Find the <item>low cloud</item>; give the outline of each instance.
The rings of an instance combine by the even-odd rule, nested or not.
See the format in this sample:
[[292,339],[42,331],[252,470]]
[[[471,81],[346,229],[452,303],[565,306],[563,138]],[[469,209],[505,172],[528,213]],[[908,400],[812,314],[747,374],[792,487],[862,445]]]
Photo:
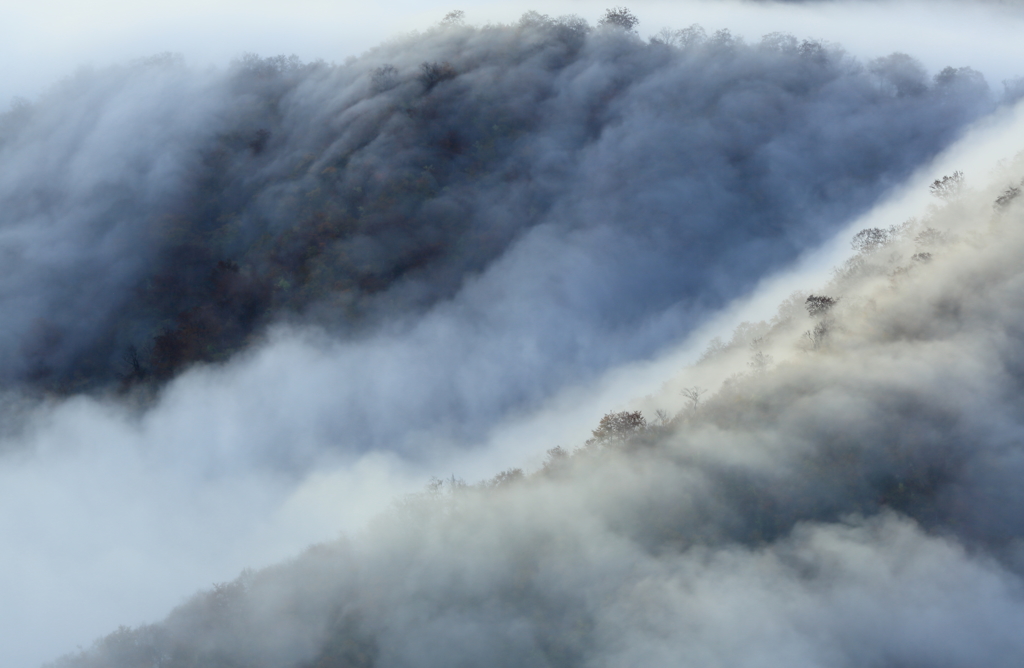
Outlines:
[[[5,625],[30,639],[14,646],[15,662],[30,662],[101,634],[119,619],[134,625],[160,614],[210,579],[229,580],[245,563],[261,567],[320,537],[326,523],[349,528],[487,439],[495,427],[538,408],[561,389],[594,381],[614,366],[650,357],[680,339],[720,308],[834,233],[997,105],[997,96],[967,70],[941,81],[895,60],[864,64],[812,41],[745,45],[722,33],[688,49],[650,44],[612,30],[588,34],[567,18],[530,27],[452,28],[390,43],[342,67],[249,57],[227,72],[200,72],[168,57],[77,75],[7,115],[0,133],[4,328],[0,372],[12,402],[3,470],[10,573],[2,599],[18,601]],[[648,553],[662,538],[607,529],[658,503],[680,501],[683,514],[704,512],[690,498],[643,496],[643,475],[617,477],[612,465],[598,472],[611,496],[587,479],[487,503],[467,524],[448,524],[429,513],[423,528],[385,522],[340,563],[368,570],[340,573],[309,613],[267,637],[266,660],[314,655],[336,623],[375,644],[383,663],[452,659],[446,648],[460,642],[473,663],[506,648],[506,657],[627,657],[659,629],[625,625],[602,646],[592,640],[629,605],[612,590],[590,592],[583,580],[643,590],[643,567],[683,587],[678,570]],[[833,526],[834,517],[812,517],[801,535],[780,524],[778,551],[829,536],[845,545],[882,535],[947,550],[968,581],[989,569],[900,515]],[[140,366],[156,375],[155,339],[243,315],[251,302],[263,305],[246,330],[216,330],[188,363],[173,366],[152,395],[112,395],[133,368],[125,353],[134,345]],[[451,592],[470,601],[492,588],[514,554],[522,554],[529,591],[560,624],[540,640],[527,618],[498,606],[481,615],[436,607]],[[688,464],[668,468],[659,491],[704,484],[716,509],[707,526],[722,540],[748,534],[731,497],[745,481]],[[373,598],[350,578],[365,571],[382,586],[380,604],[326,613],[338,591]],[[773,573],[746,540],[730,587]],[[271,601],[254,608],[270,626],[284,622],[273,606],[289,589],[264,573]],[[191,636],[195,617],[188,608],[177,617],[166,626],[174,643]],[[571,545],[546,563],[531,549],[561,536]],[[332,501],[340,510],[313,521],[307,513]],[[440,81],[425,81],[423,63],[442,67]],[[464,567],[472,582],[445,589]],[[238,649],[230,632],[210,645]],[[336,558],[349,548],[329,547],[325,568]],[[320,576],[286,575],[305,587]],[[294,570],[321,568],[313,555]],[[473,537],[465,527],[495,525]],[[453,537],[447,548],[428,531]]]
[[[292,562],[250,574],[197,596],[157,625],[122,630],[61,665],[82,666],[197,661],[226,656],[253,665],[311,665],[331,661],[390,666],[491,662],[500,665],[631,665],[635,663],[724,663],[1016,665],[1024,653],[1018,630],[1024,611],[1021,599],[1020,435],[1020,252],[1024,250],[1019,193],[1024,164],[1020,159],[998,170],[990,182],[959,190],[916,220],[882,231],[817,291],[833,299],[831,306],[805,310],[803,298],[790,303],[752,342],[738,339],[671,382],[686,383],[698,372],[719,382],[696,408],[669,385],[655,400],[674,403],[677,415],[623,437],[602,437],[573,453],[552,453],[544,469],[525,478],[512,474],[473,488],[450,479],[405,500],[348,540],[318,546]],[[751,365],[752,350],[771,357],[764,365]]]

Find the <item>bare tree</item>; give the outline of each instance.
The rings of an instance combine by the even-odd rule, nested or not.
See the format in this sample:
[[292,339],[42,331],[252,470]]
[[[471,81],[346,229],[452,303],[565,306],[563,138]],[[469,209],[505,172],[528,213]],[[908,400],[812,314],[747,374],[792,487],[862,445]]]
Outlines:
[[125,370],[121,375],[122,387],[126,388],[139,382],[143,381],[147,378],[148,373],[141,363],[138,350],[135,345],[129,345],[127,349],[122,356],[122,360]]
[[681,394],[689,401],[691,410],[695,413],[699,407],[701,399],[708,391],[707,389],[699,386],[694,386],[682,389]]
[[701,45],[707,41],[707,34],[703,27],[698,24],[693,24],[687,28],[675,30],[665,27],[649,39],[653,43],[658,43],[670,46],[675,46],[684,49]]
[[824,345],[831,330],[832,323],[830,319],[826,318],[818,322],[812,330],[809,330],[804,333],[804,338],[812,350],[818,350]]
[[649,41],[653,44],[660,44],[668,46],[677,46],[679,42],[679,38],[678,31],[667,27],[661,29],[658,33],[650,37]]

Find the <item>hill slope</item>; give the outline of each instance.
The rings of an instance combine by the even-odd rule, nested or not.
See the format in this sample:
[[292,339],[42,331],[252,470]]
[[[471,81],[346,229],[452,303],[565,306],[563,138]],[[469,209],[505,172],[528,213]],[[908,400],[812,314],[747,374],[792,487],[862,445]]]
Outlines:
[[643,42],[627,31],[528,13],[519,25],[478,28],[451,25],[391,43],[343,66],[246,56],[227,72],[196,71],[170,56],[72,76],[34,103],[16,107],[0,120],[0,302],[7,322],[0,336],[0,383],[66,393],[161,383],[194,363],[223,361],[256,340],[273,322],[315,323],[345,337],[408,321],[490,276],[502,291],[459,304],[487,326],[508,329],[502,319],[515,312],[554,383],[647,354],[691,328],[698,317],[750,288],[757,279],[819,242],[957,136],[962,126],[993,108],[993,97],[976,72],[950,68],[931,80],[917,63],[901,53],[865,65],[818,43],[773,34],[755,47],[692,27],[675,45]]
[[[314,548],[291,563],[256,572],[197,596],[156,626],[119,630],[87,652],[57,662],[62,667],[180,666],[703,665],[1017,665],[1024,659],[1020,500],[1024,326],[1024,197],[1024,159],[1017,159],[982,189],[968,190],[957,175],[934,184],[942,203],[916,219],[855,236],[856,255],[837,271],[833,283],[784,303],[775,321],[739,333],[735,347],[713,350],[697,368],[684,371],[659,401],[678,412],[652,425],[627,414],[611,415],[577,451],[552,450],[545,468],[528,476],[512,470],[477,486],[438,481],[421,495],[407,498],[358,537]],[[708,395],[677,393],[697,376],[717,379]]]

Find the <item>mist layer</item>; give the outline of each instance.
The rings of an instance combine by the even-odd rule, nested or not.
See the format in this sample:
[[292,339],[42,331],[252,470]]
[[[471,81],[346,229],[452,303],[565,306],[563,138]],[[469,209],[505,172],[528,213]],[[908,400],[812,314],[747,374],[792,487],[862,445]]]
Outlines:
[[[1020,504],[1021,288],[1021,187],[1024,165],[1019,160],[973,191],[957,174],[933,184],[941,203],[917,218],[854,236],[855,254],[828,284],[784,303],[774,321],[739,330],[732,346],[715,346],[698,366],[680,373],[655,400],[674,410],[649,423],[638,413],[609,414],[578,449],[552,449],[544,468],[529,475],[512,469],[481,485],[437,481],[424,492],[404,499],[361,534],[197,595],[159,624],[118,631],[60,666],[189,665],[221,660],[256,666],[423,666],[465,664],[572,666],[681,665],[1016,665],[1024,657]],[[687,385],[696,377],[717,379],[712,388]]]

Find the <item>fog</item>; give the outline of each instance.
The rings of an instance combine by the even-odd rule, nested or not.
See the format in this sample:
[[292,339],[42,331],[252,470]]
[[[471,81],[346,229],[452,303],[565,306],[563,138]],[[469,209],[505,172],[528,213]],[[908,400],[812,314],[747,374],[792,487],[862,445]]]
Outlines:
[[[909,75],[915,90],[902,90],[900,61],[862,62],[838,53],[808,65],[796,53],[735,45],[727,55],[708,48],[665,55],[619,33],[594,33],[578,53],[540,49],[530,32],[456,28],[398,40],[337,68],[257,61],[209,69],[168,57],[80,72],[7,115],[2,151],[4,352],[0,367],[6,386],[3,479],[3,616],[5,664],[32,666],[123,625],[156,621],[198,587],[233,578],[243,566],[263,567],[342,530],[356,535],[369,519],[434,474],[482,478],[508,466],[529,466],[568,434],[588,435],[580,416],[524,442],[509,442],[518,425],[579,396],[590,419],[611,408],[590,392],[618,369],[663,354],[730,304],[843,229],[1001,102],[998,78],[989,91],[968,74],[941,86],[930,77],[952,60]],[[175,277],[189,290],[209,270],[181,271],[169,217],[206,217],[194,175],[223,171],[227,203],[217,203],[248,231],[217,249],[250,273],[262,268],[238,241],[286,229],[305,213],[293,200],[317,187],[372,187],[371,175],[400,178],[445,158],[445,131],[465,132],[464,143],[489,138],[471,125],[475,116],[516,124],[521,135],[496,147],[483,180],[434,173],[441,187],[410,217],[431,226],[411,234],[386,221],[332,247],[358,259],[353,276],[387,277],[419,243],[443,248],[437,257],[372,289],[364,282],[340,302],[329,291],[264,315],[239,353],[213,366],[178,367],[150,393],[115,395],[125,345],[147,346],[191,301],[154,315],[137,295],[154,278]],[[864,548],[885,564],[895,551],[958,573],[944,602],[976,594],[979,580],[995,592],[976,609],[1013,608],[1001,568],[969,560],[953,542],[923,534],[913,521],[897,515],[801,529],[761,555],[714,556],[691,581],[681,574],[699,553],[687,552],[675,564],[652,560],[594,528],[579,507],[592,493],[585,484],[538,492],[567,507],[550,522],[576,526],[578,544],[609,555],[580,582],[611,569],[643,589],[644,572],[683,588],[751,588],[787,578],[775,552]],[[677,656],[686,637],[633,622],[627,599],[615,601],[587,624],[616,630],[590,661],[611,664],[662,660],[643,651]],[[400,625],[384,607],[374,624],[412,629],[408,645],[390,643],[383,664],[409,662],[436,631],[462,639],[479,627],[462,619],[420,628],[415,601]],[[395,545],[373,533],[359,546],[368,562],[406,559],[416,532]],[[450,61],[459,76],[425,91],[418,78],[421,61]],[[863,587],[872,575],[841,559],[836,597]],[[483,643],[461,658],[475,662],[518,642],[514,623],[507,638]],[[374,92],[369,74],[386,62],[397,66],[397,86]],[[818,600],[796,586],[784,595],[808,616]],[[280,650],[290,661],[316,651],[314,635]],[[208,161],[233,136],[243,143],[227,164]],[[345,178],[331,185],[317,176],[345,155]],[[567,582],[560,606],[591,594]],[[792,657],[820,651],[795,635]],[[443,551],[432,557],[443,572],[459,566]],[[252,149],[254,131],[269,128],[267,148]],[[644,484],[639,474],[622,482],[627,497]],[[308,173],[294,171],[311,150],[317,154]],[[497,611],[485,625],[504,629],[509,619]],[[274,113],[263,116],[258,103],[282,99]],[[667,593],[659,606],[694,606]],[[903,582],[912,598],[929,578]],[[580,556],[568,549],[554,563],[570,564]],[[260,62],[270,63],[269,84],[260,83]],[[442,643],[429,650],[448,662]]]
[[[606,435],[570,454],[553,454],[534,475],[473,487],[444,482],[398,503],[347,539],[316,547],[295,560],[244,576],[191,599],[160,624],[118,631],[65,666],[185,665],[227,659],[249,665],[599,665],[669,664],[698,665],[1017,665],[1024,651],[1018,631],[1023,612],[1020,541],[1020,303],[1021,201],[1013,191],[1024,177],[1024,161],[1019,155],[940,200],[849,259],[829,282],[807,288],[836,300],[826,312],[808,313],[801,298],[783,305],[771,322],[739,329],[735,341],[674,376],[642,401],[674,410],[674,418],[630,433]],[[691,405],[677,390],[699,381],[709,390],[698,406]],[[1019,114],[988,140],[1021,136]],[[764,365],[753,364],[758,352],[772,356]]]
[[[0,8],[0,61],[10,64],[0,88],[0,106],[15,96],[33,98],[58,79],[83,66],[103,67],[162,52],[182,53],[194,66],[219,66],[245,52],[296,54],[306,61],[320,58],[337,63],[360,54],[397,34],[423,29],[453,9],[464,10],[470,23],[513,22],[528,8],[555,16],[575,13],[595,23],[608,5],[588,0],[560,0],[533,7],[516,2],[397,2],[381,8],[358,4],[302,0],[285,4],[273,2],[134,2],[107,0],[86,6],[66,0],[44,0],[29,5]],[[640,33],[647,38],[664,27],[680,28],[697,21],[710,31],[726,28],[752,42],[776,30],[838,42],[860,58],[869,59],[900,51],[914,54],[932,71],[952,64],[969,65],[983,72],[992,84],[1021,75],[1011,64],[1023,56],[1016,29],[1020,16],[1020,2],[959,0],[944,2],[761,2],[640,0],[629,5],[641,18]]]

